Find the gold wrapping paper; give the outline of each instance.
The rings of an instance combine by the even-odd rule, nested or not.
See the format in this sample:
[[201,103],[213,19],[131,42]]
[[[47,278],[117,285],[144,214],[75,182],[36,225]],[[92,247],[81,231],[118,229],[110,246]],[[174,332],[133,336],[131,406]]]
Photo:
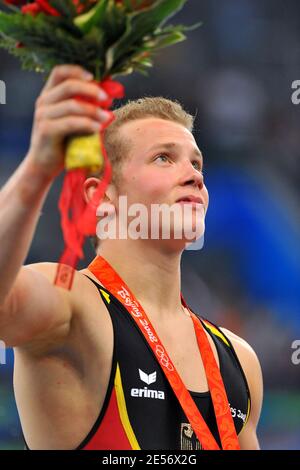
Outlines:
[[70,170],[80,168],[87,168],[92,172],[101,170],[103,166],[103,157],[99,132],[94,134],[85,136],[74,136],[68,139],[66,147],[65,169]]

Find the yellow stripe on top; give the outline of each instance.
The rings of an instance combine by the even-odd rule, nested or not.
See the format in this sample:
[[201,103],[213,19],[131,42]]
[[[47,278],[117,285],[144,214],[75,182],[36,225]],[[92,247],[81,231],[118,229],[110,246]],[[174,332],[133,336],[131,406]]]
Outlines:
[[226,338],[222,333],[222,332],[218,330],[218,329],[208,322],[204,320],[203,321],[208,329],[209,328],[212,333],[216,336],[220,337],[225,344],[229,347],[230,347],[230,345]]
[[109,294],[102,289],[100,287],[100,290],[101,292],[108,304],[111,302]]
[[249,398],[248,399],[248,405],[246,418],[242,429],[245,427],[249,419],[251,408],[251,402]]
[[128,416],[125,398],[124,394],[119,366],[119,364],[117,364],[115,379],[114,383],[116,394],[119,413],[122,424],[127,437],[133,450],[141,450],[133,430]]

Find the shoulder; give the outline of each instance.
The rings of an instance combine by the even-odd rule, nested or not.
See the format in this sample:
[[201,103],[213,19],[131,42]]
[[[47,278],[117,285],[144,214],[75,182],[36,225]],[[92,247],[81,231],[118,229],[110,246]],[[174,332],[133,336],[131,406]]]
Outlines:
[[[79,271],[67,265],[54,262],[41,262],[37,263],[29,264],[23,266],[22,270],[32,270],[41,274],[45,276],[51,283],[57,287],[60,287],[66,290],[71,292],[78,288],[88,286],[93,286],[93,283],[89,280],[85,274],[89,274],[89,271],[86,269]],[[93,277],[92,275],[89,277]]]
[[225,328],[219,328],[225,334],[232,344],[245,373],[250,380],[253,378],[253,375],[256,375],[258,380],[262,380],[262,373],[261,369],[260,362],[256,353],[247,341],[237,335],[229,330]]
[[[30,284],[27,283],[27,289],[35,291],[33,300],[37,314],[40,319],[42,311],[49,311],[48,316],[51,317],[51,325],[53,324],[56,328],[51,328],[47,334],[42,330],[42,336],[36,338],[33,345],[38,352],[41,350],[44,354],[45,336],[49,338],[56,347],[56,332],[59,330],[60,334],[58,338],[59,344],[69,345],[71,347],[78,348],[78,339],[90,336],[95,328],[95,323],[101,327],[102,331],[107,331],[108,337],[111,332],[111,326],[110,317],[106,307],[97,287],[85,274],[89,274],[88,270],[79,271],[66,265],[57,263],[46,262],[24,265],[23,271],[27,272],[31,280]],[[27,304],[32,306],[32,302],[27,302]],[[59,327],[64,324],[64,329]]]
[[95,285],[87,276],[88,275],[92,278],[100,285],[99,281],[86,269],[79,271],[67,265],[54,262],[42,262],[23,266],[23,269],[28,270],[32,270],[47,278],[51,285],[57,288],[62,296],[70,303],[74,315],[85,313],[86,305],[95,303],[99,307],[100,304],[104,309],[104,305]]

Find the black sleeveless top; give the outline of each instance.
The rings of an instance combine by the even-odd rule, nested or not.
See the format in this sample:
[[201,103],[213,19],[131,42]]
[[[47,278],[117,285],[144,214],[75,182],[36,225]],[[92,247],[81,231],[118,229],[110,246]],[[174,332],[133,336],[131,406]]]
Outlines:
[[[95,284],[111,318],[114,335],[114,343],[112,369],[104,403],[97,420],[90,432],[78,448],[87,450],[92,449],[120,450],[131,449],[160,450],[194,450],[201,449],[201,445],[195,435],[178,401],[149,345],[126,309],[110,292],[89,278]],[[221,372],[228,398],[237,434],[241,432],[248,419],[250,411],[250,393],[244,373],[231,342],[219,328],[202,318],[203,325],[213,340],[217,350]],[[217,442],[221,446],[210,392],[199,393],[191,392],[191,395]]]

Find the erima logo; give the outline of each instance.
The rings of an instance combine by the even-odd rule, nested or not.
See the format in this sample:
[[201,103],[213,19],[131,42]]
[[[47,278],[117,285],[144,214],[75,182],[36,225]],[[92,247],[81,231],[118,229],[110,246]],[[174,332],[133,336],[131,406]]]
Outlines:
[[149,385],[156,382],[157,376],[157,372],[155,372],[151,374],[148,375],[145,373],[140,369],[139,370],[139,374],[141,381],[145,382],[148,386]]
[[[132,388],[131,391],[131,396],[134,397],[141,397],[146,398],[159,399],[164,400],[165,398],[165,393],[162,391],[155,390],[149,389],[145,387],[142,389]],[[157,378],[157,372],[153,372],[153,373],[148,375],[140,369],[139,370],[139,374],[140,380],[147,384],[148,385],[150,385],[156,382]]]

